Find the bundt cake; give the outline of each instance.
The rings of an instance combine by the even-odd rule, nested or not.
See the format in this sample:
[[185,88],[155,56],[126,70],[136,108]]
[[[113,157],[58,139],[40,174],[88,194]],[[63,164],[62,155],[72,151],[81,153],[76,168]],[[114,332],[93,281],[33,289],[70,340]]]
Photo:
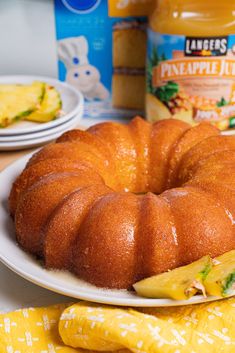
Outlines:
[[235,138],[231,136],[222,136],[215,127],[207,123],[203,123],[192,128],[186,123],[172,119],[161,121],[151,124],[138,117],[126,125],[110,122],[97,124],[86,131],[75,130],[64,133],[57,141],[43,148],[30,159],[25,169],[13,184],[9,199],[9,210],[14,219],[17,241],[26,251],[44,259],[46,268],[65,269],[70,270],[80,278],[100,287],[115,288],[130,288],[133,283],[141,279],[191,262],[207,254],[214,257],[235,248]]

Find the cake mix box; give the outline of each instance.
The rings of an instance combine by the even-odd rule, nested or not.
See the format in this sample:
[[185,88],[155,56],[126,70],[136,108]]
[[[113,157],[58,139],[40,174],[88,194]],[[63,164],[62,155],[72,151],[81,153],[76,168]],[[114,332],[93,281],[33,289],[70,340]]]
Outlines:
[[144,107],[145,87],[146,34],[146,28],[147,16],[154,4],[154,0],[55,0],[55,14],[58,55],[59,79],[66,81],[83,93],[85,100],[85,117],[120,118],[127,118],[137,114],[143,114]]

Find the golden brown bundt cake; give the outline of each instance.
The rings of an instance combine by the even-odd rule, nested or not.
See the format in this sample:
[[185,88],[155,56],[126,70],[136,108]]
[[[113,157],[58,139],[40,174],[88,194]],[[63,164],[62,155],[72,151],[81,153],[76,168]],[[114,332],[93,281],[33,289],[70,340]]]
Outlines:
[[150,165],[151,173],[149,173],[149,191],[153,192],[158,194],[165,190],[169,166],[168,168],[170,152],[173,148],[175,144],[180,138],[185,131],[189,130],[189,125],[183,121],[172,119],[167,120],[161,120],[156,124],[152,124],[151,141],[149,148],[150,160]]
[[[94,184],[77,190],[69,195],[57,205],[44,229],[44,255],[47,267],[54,268],[70,268],[71,264],[72,246],[76,237],[77,237],[78,231],[84,218],[92,204],[101,197],[113,191],[103,184]],[[63,235],[66,234],[66,237]]]
[[204,123],[192,128],[186,123],[172,119],[161,121],[151,124],[137,117],[125,125],[109,122],[95,125],[86,131],[75,130],[65,133],[55,143],[45,147],[31,158],[25,169],[13,185],[9,200],[10,209],[15,221],[17,240],[24,249],[43,258],[47,268],[69,269],[80,278],[101,287],[116,288],[128,288],[139,279],[189,263],[207,254],[213,257],[235,248],[235,137],[220,136],[219,131],[210,124]]
[[214,136],[218,136],[218,129],[214,126],[207,124],[201,124],[186,131],[185,132],[178,143],[172,148],[171,154],[169,160],[169,169],[166,188],[172,187],[176,185],[177,176],[180,168],[180,164],[181,160],[188,151],[194,146],[210,137]]
[[62,158],[54,159],[52,158],[48,164],[48,160],[43,160],[25,169],[16,180],[13,185],[11,191],[9,198],[9,208],[11,215],[15,215],[16,207],[18,202],[19,196],[23,191],[27,189],[42,177],[48,175],[55,173],[64,172],[75,172],[81,170],[87,171],[87,175],[91,174],[95,170],[85,163]]
[[[40,161],[51,159],[67,159],[75,161],[84,162],[97,170],[104,179],[106,183],[116,187],[116,183],[113,179],[113,176],[116,172],[114,168],[113,161],[111,154],[108,158],[106,155],[102,154],[95,148],[86,143],[80,141],[76,142],[54,143],[48,145],[38,152],[34,154],[27,164],[27,167],[31,166]],[[114,185],[112,184],[114,181]]]
[[102,140],[107,147],[110,151],[113,159],[115,159],[116,171],[115,176],[119,179],[120,183],[120,190],[123,190],[133,192],[137,192],[137,177],[136,173],[137,167],[137,153],[135,149],[135,145],[133,135],[132,135],[128,125],[123,125],[116,123],[106,122],[108,123],[102,123],[95,125],[88,129],[88,132]]
[[87,176],[87,171],[80,171],[72,173],[61,173],[49,175],[42,178],[25,191],[20,198],[17,207],[15,216],[15,223],[17,238],[20,244],[27,250],[35,254],[40,255],[43,248],[42,233],[42,229],[48,216],[62,199],[68,194],[82,187],[87,186],[89,179],[91,184],[103,183],[103,181],[99,174],[91,173]]
[[138,227],[139,220],[140,197],[136,197],[133,193],[121,192],[119,193],[111,192],[98,200],[94,203],[79,229],[77,238],[75,239],[74,246],[72,250],[72,257],[77,256],[74,260],[74,271],[80,277],[98,286],[122,288],[127,288],[132,284],[138,270],[138,264],[137,241],[135,237]]
[[194,171],[201,162],[205,160],[212,155],[215,155],[215,157],[219,163],[223,162],[223,158],[219,158],[219,153],[224,151],[228,151],[235,150],[235,140],[234,136],[223,136],[214,136],[209,139],[202,140],[201,143],[197,144],[190,149],[185,155],[182,159],[181,166],[178,175],[179,182],[181,183],[191,178],[194,173]]

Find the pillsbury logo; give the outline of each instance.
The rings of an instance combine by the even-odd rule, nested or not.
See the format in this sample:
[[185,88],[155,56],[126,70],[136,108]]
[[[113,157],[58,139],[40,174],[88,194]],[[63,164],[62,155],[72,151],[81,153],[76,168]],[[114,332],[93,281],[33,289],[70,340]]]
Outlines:
[[83,14],[91,12],[98,7],[101,1],[102,0],[62,0],[62,2],[65,6],[65,7],[71,11],[79,14]]

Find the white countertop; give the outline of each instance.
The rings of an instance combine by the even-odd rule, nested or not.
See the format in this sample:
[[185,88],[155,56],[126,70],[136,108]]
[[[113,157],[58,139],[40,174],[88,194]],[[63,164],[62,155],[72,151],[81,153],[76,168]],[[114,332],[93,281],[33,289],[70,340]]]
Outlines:
[[25,307],[36,306],[44,306],[58,303],[68,301],[74,301],[74,299],[57,294],[33,284],[19,276],[0,263],[0,279],[1,283],[0,292],[0,312],[5,312],[14,310]]

